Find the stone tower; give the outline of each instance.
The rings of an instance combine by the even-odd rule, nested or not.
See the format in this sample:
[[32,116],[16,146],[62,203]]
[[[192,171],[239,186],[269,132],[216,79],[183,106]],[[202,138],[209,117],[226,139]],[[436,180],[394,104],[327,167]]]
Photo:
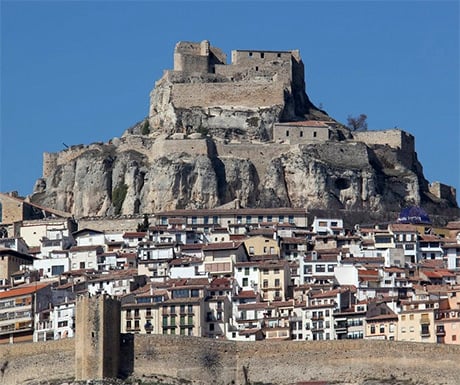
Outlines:
[[83,380],[109,378],[116,378],[118,375],[120,356],[120,314],[121,306],[119,301],[107,295],[101,295],[97,296],[82,296],[77,299],[76,316],[75,357],[75,374],[76,380]]

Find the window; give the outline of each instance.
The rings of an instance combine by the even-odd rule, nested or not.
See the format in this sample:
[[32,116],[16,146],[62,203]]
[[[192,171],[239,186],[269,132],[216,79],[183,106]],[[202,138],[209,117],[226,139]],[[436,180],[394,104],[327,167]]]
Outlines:
[[456,341],[457,340],[457,336],[456,335],[452,335],[452,341]]
[[252,52],[248,52],[248,56],[251,57],[252,57],[253,53]]
[[289,215],[288,217],[288,221],[290,224],[294,224],[294,217],[293,215]]
[[279,268],[275,268],[274,270],[274,274],[279,274],[280,272]]
[[289,130],[286,130],[286,137],[289,137]]
[[243,287],[247,287],[248,285],[248,278],[243,278],[243,279],[242,283]]
[[246,216],[246,222],[247,224],[251,224],[252,222],[252,217],[250,216]]
[[254,255],[255,251],[254,250],[254,246],[249,246],[249,253],[250,255]]
[[197,224],[197,217],[196,216],[192,216],[192,220],[191,218],[192,224]]
[[275,279],[275,287],[280,287],[280,279]]
[[424,337],[429,337],[430,333],[429,332],[429,324],[422,324],[421,327],[421,336]]
[[250,271],[249,267],[245,267],[244,271],[244,275],[248,276],[250,272]]
[[334,267],[336,267],[332,264],[329,264],[328,267],[328,272],[334,272]]
[[263,216],[258,216],[258,220],[259,224],[261,222],[263,222]]
[[371,325],[370,329],[370,333],[373,334],[375,334],[375,325]]
[[325,272],[325,265],[323,264],[318,264],[317,266],[316,264],[315,271],[318,272]]
[[316,138],[317,137],[317,133],[315,130],[313,133],[313,137]]
[[261,59],[262,58],[264,58],[264,54],[262,51],[260,54]]
[[204,216],[204,220],[203,218],[204,222],[204,224],[207,224],[205,225],[209,224],[209,217],[208,216]]
[[52,266],[51,269],[51,274],[54,275],[58,275],[63,273],[64,271],[64,265],[59,265],[57,266]]
[[381,324],[379,329],[379,333],[381,334],[385,333],[385,326],[382,324]]
[[303,131],[300,131],[299,135],[301,136],[299,137],[303,137]]
[[264,280],[263,281],[263,288],[268,288],[268,280],[266,279]]

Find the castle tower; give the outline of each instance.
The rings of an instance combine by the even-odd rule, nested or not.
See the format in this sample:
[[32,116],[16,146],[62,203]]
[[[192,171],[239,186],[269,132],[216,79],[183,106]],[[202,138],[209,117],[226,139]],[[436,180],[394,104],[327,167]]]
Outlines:
[[75,380],[103,379],[104,378],[116,378],[118,374],[120,355],[120,316],[121,306],[119,301],[106,295],[98,296],[82,296],[77,299],[76,314],[75,357]]

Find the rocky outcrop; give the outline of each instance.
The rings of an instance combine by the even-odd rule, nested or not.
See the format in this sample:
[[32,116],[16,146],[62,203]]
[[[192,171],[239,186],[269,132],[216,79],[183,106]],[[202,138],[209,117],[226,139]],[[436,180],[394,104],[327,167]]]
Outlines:
[[[178,48],[188,50],[177,66],[181,70],[167,71],[152,90],[149,117],[126,131],[121,138],[114,138],[108,143],[97,143],[86,146],[73,146],[57,154],[44,154],[44,176],[38,180],[30,200],[44,206],[72,213],[77,217],[151,213],[161,210],[189,208],[215,208],[237,199],[245,207],[300,207],[308,209],[321,209],[382,212],[395,211],[410,205],[423,205],[426,210],[441,213],[443,209],[456,208],[455,199],[444,199],[431,193],[414,149],[413,136],[398,130],[354,134],[312,104],[305,92],[302,63],[298,51],[254,52],[258,59],[246,61],[248,53],[238,51],[232,55],[236,60],[230,65],[223,64],[223,54],[216,50],[217,59],[212,56],[213,48],[202,42],[199,46],[189,43]],[[288,143],[273,142],[274,123],[286,121],[322,120],[328,127],[329,139],[298,142],[291,136]]]
[[156,211],[183,208],[213,208],[238,199],[244,207],[303,207],[310,209],[397,211],[409,205],[441,204],[430,199],[426,181],[419,172],[421,167],[416,160],[411,169],[393,161],[390,168],[381,166],[388,158],[381,159],[382,153],[363,144],[350,141],[291,146],[286,152],[272,143],[272,157],[267,160],[265,170],[260,164],[258,144],[253,144],[246,158],[235,156],[231,150],[234,145],[220,146],[221,153],[211,152],[197,154],[192,151],[192,142],[195,147],[198,140],[183,139],[162,141],[172,143],[173,147],[147,155],[134,150],[123,150],[118,146],[101,145],[99,150],[92,149],[82,153],[70,161],[56,165],[50,177],[40,179],[39,190],[31,198],[34,203],[73,213],[76,217],[151,213]]

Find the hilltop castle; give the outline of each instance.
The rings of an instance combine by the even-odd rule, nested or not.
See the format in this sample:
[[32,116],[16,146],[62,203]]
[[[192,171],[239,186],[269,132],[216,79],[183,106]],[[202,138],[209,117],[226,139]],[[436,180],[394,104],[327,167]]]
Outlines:
[[[120,138],[114,138],[107,143],[73,146],[58,153],[44,155],[43,177],[37,181],[31,201],[81,216],[123,214],[127,215],[183,208],[214,208],[238,200],[243,207],[287,207],[311,209],[326,208],[333,210],[387,212],[398,212],[404,207],[422,205],[429,211],[439,212],[457,208],[455,189],[437,182],[430,184],[425,178],[415,150],[415,139],[411,134],[397,129],[374,131],[353,132],[313,105],[306,94],[303,63],[298,50],[281,51],[235,50],[231,52],[231,63],[227,65],[225,53],[205,40],[201,42],[180,42],[175,45],[173,69],[165,70],[150,94],[149,115],[145,120],[128,129]],[[112,198],[121,191],[126,191],[116,209]]]

